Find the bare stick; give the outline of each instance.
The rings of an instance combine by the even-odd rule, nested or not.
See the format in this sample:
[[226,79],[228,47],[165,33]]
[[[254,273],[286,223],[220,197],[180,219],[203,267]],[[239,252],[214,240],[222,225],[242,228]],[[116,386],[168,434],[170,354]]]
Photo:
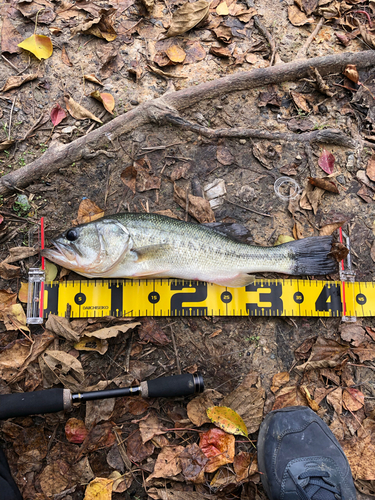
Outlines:
[[176,366],[178,374],[182,374],[181,369],[179,358],[179,356],[176,343],[174,332],[171,326],[172,325],[169,325],[170,327],[172,339],[173,346],[176,360]]
[[255,210],[249,208],[242,205],[240,205],[234,202],[229,200],[230,199],[225,198],[225,201],[231,204],[240,208],[251,212],[261,216],[268,217],[272,217],[271,215],[259,212]]
[[322,17],[318,23],[316,27],[309,37],[307,39],[305,43],[298,51],[296,56],[296,60],[300,59],[304,59],[307,58],[307,50],[316,36],[319,32],[325,21],[324,17]]
[[375,51],[371,50],[361,52],[336,54],[304,60],[296,61],[266,68],[259,68],[246,72],[238,72],[212,81],[208,81],[199,85],[186,88],[143,103],[129,112],[119,116],[97,129],[67,144],[62,144],[57,141],[53,141],[47,151],[39,158],[27,165],[4,176],[0,180],[0,195],[6,195],[12,192],[17,188],[23,188],[27,186],[37,178],[54,172],[84,158],[97,149],[105,149],[109,142],[139,127],[151,122],[156,123],[168,112],[172,114],[200,103],[205,99],[212,99],[227,93],[246,90],[262,86],[300,79],[309,76],[310,67],[315,67],[322,76],[343,71],[347,64],[355,64],[358,70],[370,67],[375,65]]
[[131,332],[127,340],[125,352],[125,357],[124,368],[127,373],[130,371],[130,356],[132,348],[133,340],[133,332]]
[[16,71],[17,71],[17,73],[20,71],[16,66],[3,55],[1,53],[1,57]]
[[14,97],[14,98],[11,109],[10,114],[9,120],[8,135],[8,139],[10,139],[11,133],[12,116],[15,103],[17,97]]

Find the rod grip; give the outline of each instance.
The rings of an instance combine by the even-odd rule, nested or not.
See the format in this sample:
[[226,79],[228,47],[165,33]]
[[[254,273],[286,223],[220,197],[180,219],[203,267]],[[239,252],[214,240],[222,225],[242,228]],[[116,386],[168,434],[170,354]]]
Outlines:
[[193,394],[198,391],[197,390],[195,379],[193,375],[187,373],[185,374],[160,378],[141,383],[142,393],[143,397],[166,397],[185,396]]
[[55,389],[42,390],[33,392],[8,394],[0,396],[0,419],[5,419],[15,417],[19,417],[38,414],[58,412],[62,410],[70,408],[71,404],[70,399],[70,391],[62,388],[53,388]]

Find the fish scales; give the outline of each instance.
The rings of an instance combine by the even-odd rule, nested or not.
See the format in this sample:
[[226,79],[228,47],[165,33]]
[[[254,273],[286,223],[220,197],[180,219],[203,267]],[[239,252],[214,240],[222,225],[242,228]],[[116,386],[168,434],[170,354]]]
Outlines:
[[246,286],[255,279],[249,274],[257,272],[278,272],[295,275],[310,274],[327,274],[336,270],[336,264],[329,254],[333,237],[312,237],[273,247],[260,247],[240,242],[216,230],[202,225],[186,222],[155,214],[138,214],[126,213],[113,215],[70,229],[53,241],[57,250],[49,249],[45,250],[44,255],[51,260],[87,277],[126,278],[170,277],[211,282],[230,287]]

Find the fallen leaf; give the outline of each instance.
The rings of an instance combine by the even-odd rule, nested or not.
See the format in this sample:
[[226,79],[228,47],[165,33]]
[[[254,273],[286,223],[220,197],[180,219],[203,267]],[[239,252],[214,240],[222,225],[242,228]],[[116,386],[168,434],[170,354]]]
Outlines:
[[112,500],[112,488],[114,481],[111,479],[101,478],[97,477],[89,483],[86,489],[85,493],[84,500]]
[[280,389],[276,396],[274,404],[271,410],[276,410],[290,406],[307,406],[307,402],[306,398],[302,395],[297,386],[287,386]]
[[192,194],[188,194],[188,207],[186,201],[186,191],[174,184],[174,201],[184,209],[188,208],[188,212],[191,216],[195,218],[198,222],[202,223],[215,222],[215,216],[213,211],[210,205],[209,201],[197,196],[193,196]]
[[104,423],[96,425],[92,428],[90,430],[87,436],[82,444],[78,457],[79,458],[84,454],[96,451],[96,450],[104,448],[109,448],[116,442],[116,438],[113,432],[113,423],[108,422],[104,422]]
[[67,115],[64,109],[57,103],[56,103],[51,110],[50,115],[50,117],[54,127],[58,125],[63,119],[67,117]]
[[187,408],[187,414],[191,422],[195,425],[199,427],[205,423],[209,423],[211,421],[207,415],[207,408],[214,406],[216,401],[220,400],[223,396],[218,392],[212,389],[206,389],[203,393],[196,397],[188,403]]
[[181,63],[185,60],[186,56],[186,54],[184,50],[177,45],[171,45],[173,46],[166,48],[165,52],[168,58],[174,63]]
[[15,6],[26,18],[32,20],[34,24],[36,21],[36,17],[38,16],[37,23],[45,24],[49,24],[54,20],[56,16],[54,12],[54,5],[47,0],[35,0],[31,2],[20,0]]
[[227,468],[221,467],[216,473],[209,484],[210,488],[211,489],[217,492],[223,491],[228,488],[233,487],[236,483],[236,476],[233,471]]
[[322,337],[318,337],[313,347],[308,361],[302,365],[296,366],[295,369],[299,371],[311,370],[318,368],[334,367],[340,364],[343,358],[349,351],[350,347],[342,345],[331,339],[326,339]]
[[142,323],[136,322],[128,323],[122,325],[118,324],[111,327],[103,328],[95,331],[91,331],[86,334],[101,340],[116,337],[120,332],[125,333],[133,329]]
[[121,473],[117,471],[113,471],[109,476],[109,479],[111,479],[115,482],[113,482],[112,491],[115,493],[122,493],[128,489],[129,489],[132,484],[133,480],[133,478],[132,473],[121,474]]
[[298,118],[300,119],[293,118],[287,122],[287,126],[289,130],[296,132],[303,132],[310,131],[314,129],[314,125],[313,121],[306,118]]
[[64,99],[66,104],[67,109],[71,116],[76,119],[79,120],[91,119],[101,124],[102,124],[102,121],[85,108],[72,99],[69,95],[65,95]]
[[206,465],[208,461],[207,457],[196,443],[193,443],[185,448],[180,454],[179,456],[182,469],[182,473],[186,481],[190,481],[196,484],[201,484],[205,482],[205,478],[204,474]]
[[375,181],[375,155],[374,153],[368,161],[366,171],[367,176],[373,181]]
[[229,49],[226,47],[225,47],[213,45],[210,48],[209,53],[214,55],[218,57],[227,58],[231,57],[231,53]]
[[62,29],[58,27],[53,27],[52,26],[48,27],[48,28],[51,34],[55,36],[59,36],[62,32]]
[[364,394],[356,388],[345,388],[343,392],[343,396],[342,398],[343,402],[343,406],[348,410],[352,412],[358,411],[359,409],[363,407],[364,403]]
[[258,471],[258,464],[255,455],[244,451],[240,451],[239,454],[234,457],[233,466],[234,471],[236,475],[237,482],[242,482],[250,476],[254,474]]
[[136,168],[132,165],[127,167],[122,171],[120,178],[121,177],[122,182],[135,194],[136,190],[136,184],[137,172]]
[[3,262],[7,263],[11,263],[19,261],[35,255],[39,253],[39,249],[38,249],[31,247],[14,247],[10,249],[9,250],[9,255]]
[[334,169],[335,158],[333,154],[328,151],[324,149],[322,153],[319,158],[318,163],[321,168],[328,174],[332,174]]
[[137,191],[142,192],[154,189],[160,189],[161,185],[161,178],[152,172],[148,172],[145,168],[138,166],[135,168],[137,169],[136,186]]
[[314,18],[310,17],[309,19],[296,5],[292,5],[288,7],[288,17],[290,22],[295,26],[302,26],[306,24],[310,24],[314,22]]
[[104,84],[93,74],[85,74],[83,78],[93,83],[100,84],[98,85],[104,86]]
[[319,405],[312,397],[307,387],[306,386],[302,386],[301,385],[300,390],[302,393],[306,398],[308,405],[313,411],[317,411],[320,409]]
[[[371,338],[371,339],[375,341],[375,330],[371,327],[367,327],[366,325],[365,329],[367,333]],[[375,260],[374,257],[373,260]],[[0,302],[1,304],[1,299]]]
[[337,242],[338,243],[333,243],[329,255],[333,258],[338,262],[340,262],[346,258],[349,252],[349,250],[344,244]]
[[181,464],[179,456],[184,450],[184,446],[167,446],[163,447],[156,460],[153,473],[146,479],[146,484],[154,478],[169,478],[177,476],[182,470]]
[[102,38],[109,42],[114,41],[117,37],[117,33],[113,25],[114,18],[116,10],[115,8],[111,9],[103,8],[94,14],[97,16],[87,21],[85,21],[80,24],[72,29],[71,30],[72,36],[80,33],[93,35],[99,38]]
[[146,342],[150,342],[156,345],[166,345],[172,341],[169,338],[164,332],[157,322],[152,318],[145,318],[141,326],[138,331],[138,333],[140,340]]
[[115,105],[115,101],[112,95],[108,93],[101,93],[97,90],[90,94],[91,96],[103,104],[104,108],[111,114],[113,115],[113,110]]
[[78,342],[80,339],[80,335],[71,328],[69,320],[67,318],[58,316],[53,314],[49,314],[45,327],[50,331],[61,337],[62,337],[71,342]]
[[73,65],[71,62],[66,50],[65,45],[63,45],[62,48],[61,56],[62,62],[66,65],[70,67],[74,66]]
[[192,4],[187,2],[173,12],[170,26],[166,36],[171,37],[182,35],[193,28],[206,19],[209,13],[209,3],[205,0],[198,0]]
[[104,211],[100,208],[93,202],[87,198],[84,198],[81,202],[78,209],[77,219],[73,221],[73,225],[77,225],[94,221],[104,216]]
[[137,429],[132,432],[129,436],[127,440],[127,454],[129,458],[132,462],[139,463],[154,453],[154,446],[151,441],[143,443],[140,431]]
[[220,466],[233,462],[235,450],[235,436],[226,433],[220,429],[216,428],[212,428],[206,432],[200,434],[200,439],[199,446],[208,459],[209,459],[204,470],[208,473],[216,471]]
[[19,330],[30,331],[26,324],[26,315],[24,310],[21,304],[13,304],[4,309],[2,313],[4,324],[7,330]]
[[301,3],[302,4],[301,6],[307,15],[310,15],[315,11],[319,4],[319,0],[302,0]]
[[320,236],[324,236],[331,235],[339,228],[343,226],[347,221],[341,221],[329,224],[328,224],[320,228],[319,233]]
[[219,27],[212,30],[215,34],[218,39],[219,40],[224,43],[228,43],[227,44],[231,43],[232,37],[232,31],[230,27],[226,26],[219,26]]
[[180,79],[178,78],[184,79],[188,77],[186,76],[175,75],[175,74],[163,71],[160,69],[150,64],[147,64],[148,68],[154,73],[165,78],[175,78]]
[[219,163],[226,166],[233,164],[235,160],[234,156],[232,154],[229,149],[224,146],[220,146],[217,148],[217,152],[216,156]]
[[18,46],[18,44],[22,41],[22,37],[15,27],[13,25],[10,20],[8,16],[2,16],[2,20],[3,20],[2,24],[1,35],[1,52],[6,53],[13,54],[22,52]]
[[152,440],[154,436],[165,434],[167,432],[164,427],[162,423],[155,414],[151,414],[144,420],[140,421],[139,426],[139,431],[140,431],[143,444],[144,444],[148,441]]
[[292,98],[294,102],[297,107],[298,108],[302,110],[306,113],[310,113],[310,108],[307,101],[303,95],[303,94],[293,91],[290,92]]
[[340,325],[340,335],[343,340],[350,342],[356,347],[360,346],[364,342],[365,338],[365,329],[359,325],[355,323],[344,323]]
[[249,434],[256,432],[259,428],[263,417],[263,411],[265,395],[265,390],[261,387],[252,387],[254,384],[254,372],[249,372],[240,385],[233,391],[225,397],[221,403],[224,406],[229,407],[238,413],[243,419]]
[[182,178],[187,179],[187,176],[191,166],[189,163],[185,162],[183,164],[174,168],[170,176],[171,181],[174,182]]
[[202,60],[206,57],[206,52],[202,45],[197,41],[195,42],[191,41],[188,41],[185,47],[186,57],[183,62],[184,65],[196,63]]
[[211,421],[213,423],[218,427],[224,430],[225,432],[236,435],[240,435],[248,437],[248,432],[245,424],[242,418],[235,411],[230,408],[222,406],[214,406],[207,409],[207,414]]
[[154,7],[155,1],[156,0],[141,0],[146,9],[148,13],[151,13]]
[[344,75],[350,80],[356,84],[358,84],[359,80],[359,75],[356,66],[351,64],[348,64],[345,68],[343,72]]
[[[29,286],[28,282],[21,282],[19,291],[18,292],[18,299],[21,301],[19,302],[27,303],[28,301],[28,292]],[[2,291],[0,289],[0,312],[1,310],[1,293]]]
[[227,3],[224,1],[225,2],[221,2],[216,8],[216,12],[218,15],[225,16],[229,14],[229,11]]
[[282,386],[289,382],[290,378],[290,376],[289,372],[281,372],[276,374],[275,374],[272,379],[271,391],[274,393],[278,391]]
[[62,351],[52,350],[43,353],[42,360],[64,385],[67,388],[69,388],[74,391],[80,390],[80,384],[84,378],[84,372],[80,361],[70,354]]
[[68,441],[76,444],[80,444],[84,441],[88,434],[88,430],[87,430],[83,421],[76,418],[70,418],[65,425],[65,434]]
[[309,177],[308,180],[311,185],[318,187],[327,191],[339,194],[339,191],[336,185],[331,181],[327,178],[313,178]]
[[13,76],[7,79],[1,91],[5,92],[7,91],[18,87],[24,83],[31,81],[35,79],[39,76],[36,72],[35,74],[28,74],[17,76]]
[[375,481],[375,462],[373,459],[375,452],[375,427],[374,420],[367,418],[362,423],[362,427],[359,428],[356,436],[349,440],[344,440],[340,442],[344,452],[348,459],[353,477],[358,480],[359,479],[370,481]]
[[18,47],[22,48],[29,51],[36,56],[39,60],[44,59],[48,59],[52,55],[53,51],[53,46],[50,38],[46,36],[34,34],[18,44]]
[[254,54],[250,53],[251,54],[246,54],[245,57],[246,62],[250,64],[254,64],[258,61],[258,57]]
[[8,139],[0,143],[0,152],[2,152],[9,149],[15,142],[15,141],[11,139]]
[[78,343],[74,344],[74,348],[79,351],[83,350],[84,351],[95,351],[102,355],[103,355],[107,352],[108,348],[108,342],[105,340],[101,340],[94,337],[83,337]]
[[45,281],[50,282],[55,280],[57,276],[58,272],[58,269],[56,265],[51,262],[47,260],[45,260]]
[[308,183],[302,195],[300,203],[301,208],[307,208],[304,204],[303,199],[304,195],[305,195],[313,211],[315,215],[323,195],[326,191],[318,187],[314,187],[310,184]]

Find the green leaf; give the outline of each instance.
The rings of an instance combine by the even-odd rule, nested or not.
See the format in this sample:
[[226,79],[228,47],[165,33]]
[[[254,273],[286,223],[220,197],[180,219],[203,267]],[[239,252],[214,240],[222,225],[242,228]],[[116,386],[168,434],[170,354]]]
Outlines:
[[248,438],[248,433],[247,428],[243,420],[239,414],[230,408],[218,406],[214,406],[207,409],[207,415],[214,424],[226,432],[230,434],[238,435],[242,435]]

